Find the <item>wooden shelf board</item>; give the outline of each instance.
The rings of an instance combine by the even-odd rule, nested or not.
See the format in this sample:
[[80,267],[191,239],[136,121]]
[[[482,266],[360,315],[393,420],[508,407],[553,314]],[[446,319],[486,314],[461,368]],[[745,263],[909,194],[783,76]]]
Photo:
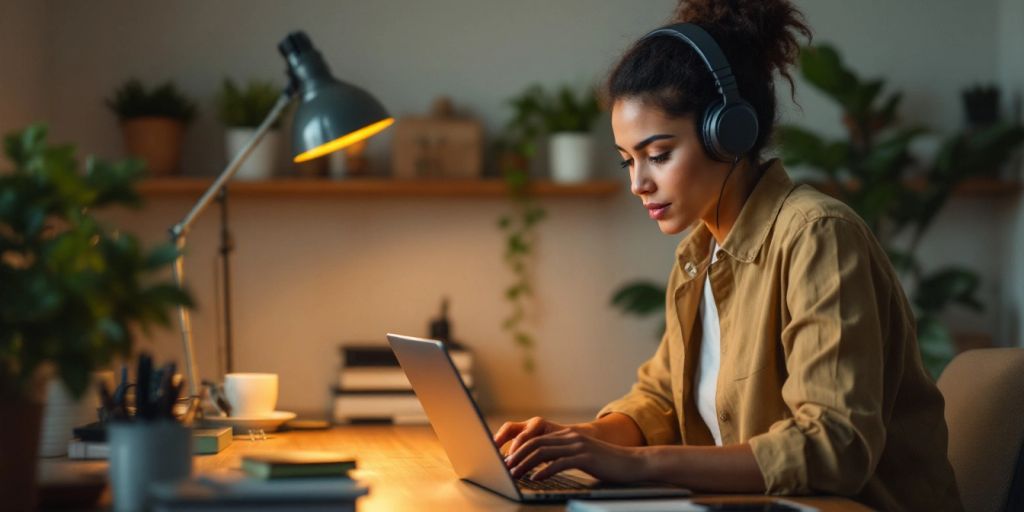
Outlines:
[[[954,197],[1006,197],[1019,195],[1024,189],[1024,183],[1017,181],[1011,181],[995,178],[972,178],[964,182],[954,190]],[[805,182],[830,195],[837,196],[839,191],[833,184],[818,182]],[[915,190],[922,190],[926,187],[923,177],[909,180],[908,185]]]
[[[500,197],[509,195],[504,181],[496,179],[486,180],[407,180],[366,178],[337,180],[306,178],[281,178],[262,181],[229,181],[229,190],[232,195],[255,196],[322,195],[326,196],[383,197]],[[611,180],[598,180],[579,184],[564,184],[547,181],[534,181],[531,189],[534,194],[541,197],[609,197],[621,188],[621,184]],[[212,178],[192,177],[148,178],[137,187],[144,196],[199,195],[213,182]]]

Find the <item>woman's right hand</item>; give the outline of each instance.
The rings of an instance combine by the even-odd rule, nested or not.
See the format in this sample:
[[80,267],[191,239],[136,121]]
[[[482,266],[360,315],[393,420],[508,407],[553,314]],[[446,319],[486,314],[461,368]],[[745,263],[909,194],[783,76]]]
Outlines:
[[588,434],[580,425],[564,425],[547,420],[541,417],[534,417],[522,422],[505,422],[493,436],[494,442],[499,449],[511,440],[507,450],[502,453],[506,456],[510,455],[516,451],[522,444],[531,439],[542,435],[568,428],[581,433]]

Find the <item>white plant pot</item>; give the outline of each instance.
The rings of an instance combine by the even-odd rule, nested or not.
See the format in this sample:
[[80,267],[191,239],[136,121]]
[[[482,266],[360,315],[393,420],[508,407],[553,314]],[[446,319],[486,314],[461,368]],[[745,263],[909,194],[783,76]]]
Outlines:
[[549,158],[551,177],[554,182],[573,183],[584,182],[590,179],[593,169],[593,144],[590,133],[562,132],[553,134],[550,138]]
[[[235,179],[244,180],[262,180],[271,178],[278,163],[279,154],[282,138],[281,130],[270,130],[263,137],[235,175]],[[252,138],[256,132],[256,128],[230,127],[225,131],[225,144],[228,163],[232,160]]]

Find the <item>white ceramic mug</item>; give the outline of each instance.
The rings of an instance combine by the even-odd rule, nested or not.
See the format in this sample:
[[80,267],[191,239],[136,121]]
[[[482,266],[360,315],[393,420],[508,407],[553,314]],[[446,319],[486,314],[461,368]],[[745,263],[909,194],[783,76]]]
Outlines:
[[230,417],[257,418],[268,417],[274,412],[278,395],[278,375],[270,373],[230,373],[225,375],[224,390],[224,395],[231,408]]

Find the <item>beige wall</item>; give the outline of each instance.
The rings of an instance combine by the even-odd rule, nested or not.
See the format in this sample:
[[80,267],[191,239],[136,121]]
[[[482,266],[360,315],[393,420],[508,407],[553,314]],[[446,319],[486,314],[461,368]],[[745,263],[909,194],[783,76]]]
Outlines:
[[8,0],[0,3],[0,33],[3,37],[0,47],[0,63],[2,67],[0,74],[0,134],[5,134],[21,128],[34,121],[45,120],[47,112],[45,106],[45,60],[48,56],[45,19],[46,3],[29,0]]
[[[551,216],[540,228],[541,244],[536,262],[537,308],[530,324],[539,341],[537,373],[528,376],[519,369],[517,350],[498,328],[507,308],[500,295],[510,276],[501,264],[501,237],[494,220],[511,206],[499,199],[419,199],[235,198],[232,209],[237,248],[233,264],[237,370],[281,372],[283,409],[324,412],[336,369],[336,345],[342,340],[381,340],[385,331],[423,334],[442,294],[452,296],[455,332],[479,353],[481,388],[491,405],[507,410],[539,412],[558,409],[592,410],[629,388],[637,365],[654,350],[657,322],[626,319],[607,306],[612,290],[637,276],[664,281],[678,238],[663,237],[625,190],[626,178],[616,167],[606,119],[599,130],[603,155],[599,173],[621,180],[623,191],[611,199],[544,200]],[[423,112],[437,94],[450,94],[457,104],[478,115],[492,134],[509,115],[502,102],[530,83],[584,83],[604,75],[617,54],[636,37],[666,19],[674,1],[379,1],[53,2],[32,34],[45,34],[42,77],[45,100],[35,118],[51,113],[56,138],[75,142],[85,152],[118,157],[121,147],[115,121],[101,103],[117,83],[134,74],[150,82],[170,78],[200,100],[203,113],[189,132],[184,158],[188,174],[213,174],[225,163],[220,128],[212,112],[215,92],[223,76],[280,78],[283,66],[274,46],[290,29],[305,28],[339,76],[372,90],[397,115]],[[995,80],[1009,59],[997,51],[1010,37],[996,35],[997,16],[1010,0],[984,0],[967,9],[958,0],[871,2],[802,2],[819,42],[836,43],[853,66],[872,76],[884,76],[907,94],[907,119],[950,131],[962,122],[958,91],[974,81]],[[1021,255],[1024,233],[1018,229],[1012,244],[1005,238],[1005,225],[990,218],[1016,215],[1016,206],[961,199],[939,220],[941,228],[923,243],[928,263],[969,262],[983,272],[993,307],[984,315],[953,315],[961,328],[995,331],[1006,322],[999,277],[1008,260],[999,256],[1010,244]],[[188,262],[191,284],[199,303],[195,326],[203,376],[214,376],[217,369],[215,287],[216,211],[201,219],[191,238]],[[155,242],[189,209],[186,198],[155,199],[142,214],[112,213],[109,218]],[[837,134],[838,111],[814,91],[797,84],[802,111],[786,108],[785,119]],[[179,357],[178,338],[166,331],[146,345],[166,357]],[[389,141],[386,135],[370,143],[375,165],[384,170]],[[0,96],[0,107],[34,97],[36,88],[23,87],[11,97]],[[22,14],[36,11],[19,3]]]
[[[1019,122],[1024,122],[1023,104],[1024,100],[1024,33],[1020,28],[1024,23],[1024,3],[1017,0],[1001,0],[999,4],[999,40],[998,51],[1000,75],[1000,83],[1004,85],[1002,99],[1005,111]],[[1004,251],[1006,274],[1005,307],[1005,331],[1007,341],[1024,346],[1024,337],[1021,322],[1024,317],[1024,236],[1024,210],[1019,199],[1004,207],[1004,233],[1008,250]],[[1020,176],[1024,175],[1024,156],[1018,155],[1015,172]]]

